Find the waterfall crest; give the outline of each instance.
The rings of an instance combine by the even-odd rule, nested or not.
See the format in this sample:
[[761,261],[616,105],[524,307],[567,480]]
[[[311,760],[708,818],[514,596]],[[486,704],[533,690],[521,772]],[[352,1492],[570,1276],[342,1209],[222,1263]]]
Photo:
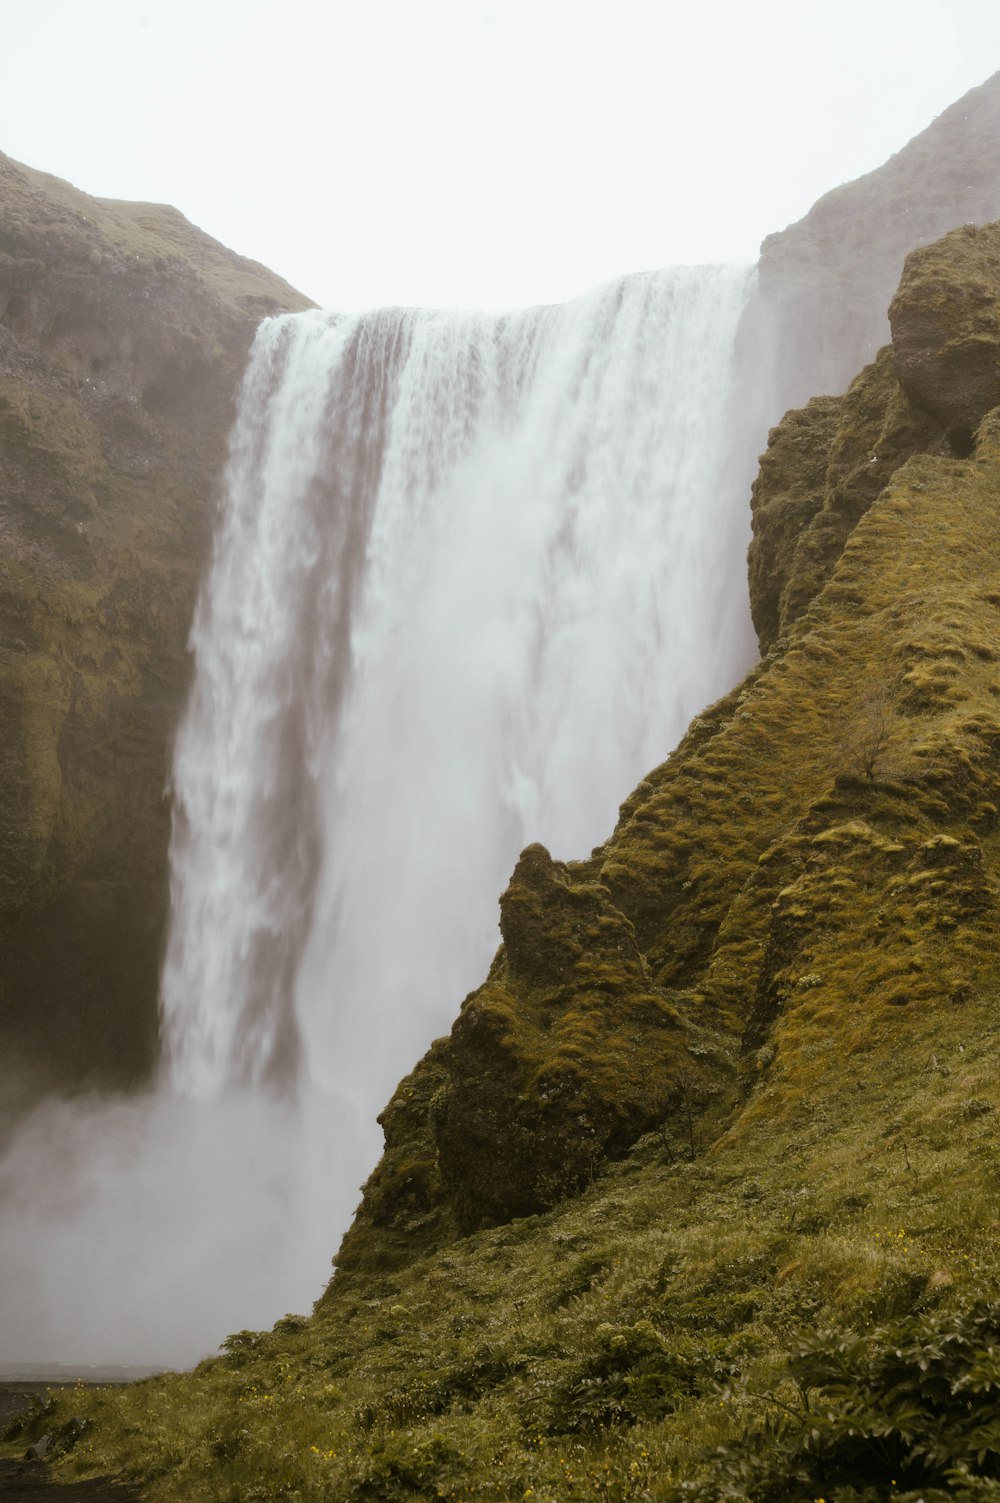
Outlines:
[[540,838],[561,858],[583,855],[612,829],[618,801],[672,747],[696,710],[729,687],[749,657],[741,533],[724,479],[733,336],[750,279],[743,268],[681,268],[630,277],[570,304],[493,317],[397,309],[353,317],[314,313],[268,321],[258,334],[234,438],[215,550],[193,628],[197,681],[175,754],[172,931],[163,982],[163,1020],[172,1080],[180,1092],[211,1096],[232,1087],[302,1076],[372,1112],[484,973],[496,940],[495,901],[523,844]]

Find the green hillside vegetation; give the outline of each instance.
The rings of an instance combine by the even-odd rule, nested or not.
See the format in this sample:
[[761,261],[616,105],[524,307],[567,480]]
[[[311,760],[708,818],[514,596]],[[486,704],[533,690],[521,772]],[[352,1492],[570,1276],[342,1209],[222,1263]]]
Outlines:
[[64,1478],[111,1472],[138,1480],[151,1500],[553,1500],[738,1500],[773,1503],[1000,1498],[1000,1253],[1000,1085],[1000,391],[1000,226],[956,233],[910,257],[892,309],[894,342],[841,398],[820,398],[775,428],[755,489],[751,595],[766,654],[744,684],[696,720],[678,750],[626,800],[614,835],[585,862],[560,864],[537,845],[524,852],[500,904],[503,945],[484,984],[400,1088],[383,1116],[387,1145],[315,1314],[229,1338],[224,1355],[189,1374],[47,1400],[9,1443],[13,1455],[42,1433],[54,1436]]

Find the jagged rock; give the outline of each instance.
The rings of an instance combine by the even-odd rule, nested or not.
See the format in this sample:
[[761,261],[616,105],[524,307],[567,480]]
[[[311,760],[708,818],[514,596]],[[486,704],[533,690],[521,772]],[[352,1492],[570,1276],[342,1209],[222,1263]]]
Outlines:
[[952,451],[963,456],[972,452],[974,434],[983,416],[1000,403],[1000,225],[961,227],[933,245],[913,252],[907,259],[900,285],[890,307],[895,373],[912,403],[933,415],[947,432]]
[[500,903],[503,944],[484,986],[467,998],[448,1040],[440,1041],[399,1089],[383,1116],[387,1155],[365,1190],[365,1202],[337,1260],[342,1271],[391,1263],[386,1249],[407,1253],[397,1235],[401,1222],[415,1217],[418,1243],[451,1227],[466,1230],[543,1210],[587,1182],[607,1159],[620,1157],[641,1134],[697,1101],[704,1111],[727,1075],[722,1054],[691,1053],[706,1037],[682,1021],[671,994],[654,985],[631,923],[597,877],[597,868],[553,862],[545,848],[536,844],[524,850]]
[[753,538],[748,554],[751,612],[763,653],[794,623],[822,588],[853,529],[904,459],[917,452],[940,452],[945,440],[939,419],[913,405],[898,381],[891,351],[887,348],[859,375],[843,396],[815,398],[802,410],[789,412],[773,431],[751,493]]
[[1000,404],[1000,225],[963,227],[909,256],[890,311],[893,340],[857,378],[843,396],[815,398],[803,410],[789,412],[773,431],[752,492],[753,538],[749,553],[750,610],[765,653],[810,604],[826,581],[852,530],[906,456],[923,452],[967,457],[973,451],[976,432],[985,415]]

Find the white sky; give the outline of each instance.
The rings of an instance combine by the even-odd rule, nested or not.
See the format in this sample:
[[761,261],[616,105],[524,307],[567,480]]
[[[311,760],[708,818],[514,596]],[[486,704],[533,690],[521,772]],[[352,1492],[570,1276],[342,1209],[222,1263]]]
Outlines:
[[761,237],[799,217],[823,191],[880,164],[951,102],[1000,68],[1000,4],[995,0],[684,0],[247,0],[3,0],[0,62],[0,150],[99,195],[168,201],[232,248],[263,261],[318,301],[347,310],[392,302],[493,307],[569,297],[621,272],[670,263],[754,259]]

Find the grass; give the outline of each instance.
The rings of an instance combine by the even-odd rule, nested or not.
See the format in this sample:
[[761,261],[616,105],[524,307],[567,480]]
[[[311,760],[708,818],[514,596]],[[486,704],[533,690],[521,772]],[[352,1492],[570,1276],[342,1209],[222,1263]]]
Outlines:
[[884,1058],[869,1052],[849,1087],[822,1073],[795,1107],[767,1120],[767,1156],[757,1133],[733,1130],[700,1162],[670,1162],[657,1135],[649,1135],[584,1194],[554,1211],[456,1241],[444,1254],[328,1297],[315,1319],[231,1340],[229,1355],[188,1375],[139,1384],[124,1392],[69,1395],[57,1414],[83,1413],[93,1424],[63,1465],[71,1476],[121,1469],[143,1481],[151,1498],[513,1498],[578,1499],[658,1496],[670,1480],[692,1475],[707,1452],[763,1417],[783,1354],[814,1326],[833,1323],[853,1329],[997,1284],[996,1007],[975,1006],[963,1012],[962,1051],[944,1021],[928,1013],[894,1042],[894,1077],[886,1082]]

